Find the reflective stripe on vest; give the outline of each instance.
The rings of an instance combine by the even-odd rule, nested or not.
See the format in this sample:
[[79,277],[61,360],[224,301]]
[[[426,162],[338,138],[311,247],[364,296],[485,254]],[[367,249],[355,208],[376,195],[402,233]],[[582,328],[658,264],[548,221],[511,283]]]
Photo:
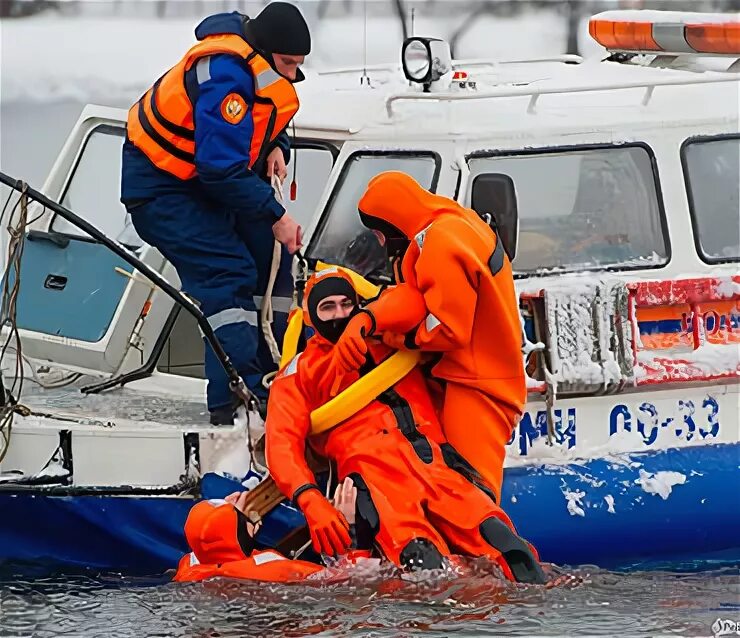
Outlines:
[[254,126],[250,151],[250,168],[262,161],[270,143],[286,128],[298,109],[299,101],[292,83],[277,73],[262,56],[237,34],[211,35],[189,50],[181,61],[160,78],[129,111],[127,123],[128,139],[146,155],[155,166],[183,180],[196,177],[193,109],[185,85],[185,73],[202,58],[221,53],[237,55],[244,59],[254,77],[255,99],[251,114]]

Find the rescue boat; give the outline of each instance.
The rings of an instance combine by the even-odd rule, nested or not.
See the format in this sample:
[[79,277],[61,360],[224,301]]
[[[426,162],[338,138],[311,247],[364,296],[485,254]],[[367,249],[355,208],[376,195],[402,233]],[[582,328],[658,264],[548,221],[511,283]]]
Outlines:
[[[426,187],[494,217],[513,263],[520,300],[530,399],[509,445],[501,504],[547,562],[623,568],[739,560],[737,490],[740,480],[740,351],[739,201],[740,183],[740,26],[736,15],[612,11],[593,16],[589,33],[606,50],[602,57],[585,60],[573,55],[516,61],[452,60],[445,41],[414,36],[404,43],[401,64],[316,72],[303,84],[285,205],[307,227],[305,258],[295,265],[298,281],[317,260],[347,266],[376,282],[386,279],[382,250],[360,223],[355,206],[369,179],[383,170],[404,170]],[[76,123],[40,194],[4,175],[15,208],[4,282],[3,368],[5,405],[0,413],[0,561],[30,561],[150,573],[172,567],[187,550],[182,530],[186,514],[197,499],[223,496],[237,487],[254,489],[265,473],[258,447],[262,418],[244,409],[235,427],[208,427],[204,401],[202,333],[209,332],[191,301],[179,293],[177,274],[159,253],[138,240],[117,197],[126,111],[89,105]],[[303,544],[301,513],[284,501],[267,516],[257,541],[264,547],[297,548]],[[272,298],[272,310],[288,311],[293,299]]]

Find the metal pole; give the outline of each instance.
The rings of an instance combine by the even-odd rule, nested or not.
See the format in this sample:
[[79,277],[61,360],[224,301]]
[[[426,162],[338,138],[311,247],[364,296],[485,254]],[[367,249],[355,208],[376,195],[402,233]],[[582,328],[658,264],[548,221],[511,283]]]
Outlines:
[[25,192],[32,199],[48,208],[104,245],[155,284],[177,303],[195,318],[205,338],[213,349],[229,378],[231,390],[246,403],[250,400],[250,393],[223,348],[203,313],[194,302],[173,286],[159,273],[143,262],[118,242],[108,237],[94,226],[65,207],[55,202],[40,192],[0,171],[0,182],[19,192]]

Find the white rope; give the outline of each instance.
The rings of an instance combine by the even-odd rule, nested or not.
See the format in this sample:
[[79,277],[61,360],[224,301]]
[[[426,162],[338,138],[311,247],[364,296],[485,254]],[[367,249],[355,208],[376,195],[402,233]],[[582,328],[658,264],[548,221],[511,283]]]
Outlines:
[[54,381],[46,381],[41,378],[36,370],[34,365],[25,354],[21,353],[13,346],[7,346],[7,352],[14,351],[16,355],[21,357],[26,364],[31,375],[31,380],[43,388],[48,389],[56,389],[64,387],[74,382],[84,375],[80,373],[73,372]]
[[[281,359],[281,355],[279,347],[272,331],[271,322],[273,321],[272,294],[277,275],[280,265],[282,251],[280,242],[275,240],[273,248],[273,252],[269,277],[266,290],[263,296],[262,301],[260,315],[260,323],[262,332],[269,349],[274,362],[278,365]],[[272,186],[274,190],[276,200],[283,205],[284,201],[282,190],[282,183],[279,177],[275,174],[272,175]]]

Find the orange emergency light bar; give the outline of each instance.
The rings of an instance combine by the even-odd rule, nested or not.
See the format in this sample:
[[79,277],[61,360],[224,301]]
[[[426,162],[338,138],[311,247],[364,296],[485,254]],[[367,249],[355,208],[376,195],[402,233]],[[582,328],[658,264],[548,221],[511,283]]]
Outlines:
[[699,52],[722,54],[740,54],[740,22],[724,24],[690,24],[685,26],[685,38],[690,47]]
[[708,14],[665,11],[608,11],[592,16],[589,25],[589,33],[598,43],[611,51],[677,53],[697,53],[717,55],[740,55],[740,14]]

